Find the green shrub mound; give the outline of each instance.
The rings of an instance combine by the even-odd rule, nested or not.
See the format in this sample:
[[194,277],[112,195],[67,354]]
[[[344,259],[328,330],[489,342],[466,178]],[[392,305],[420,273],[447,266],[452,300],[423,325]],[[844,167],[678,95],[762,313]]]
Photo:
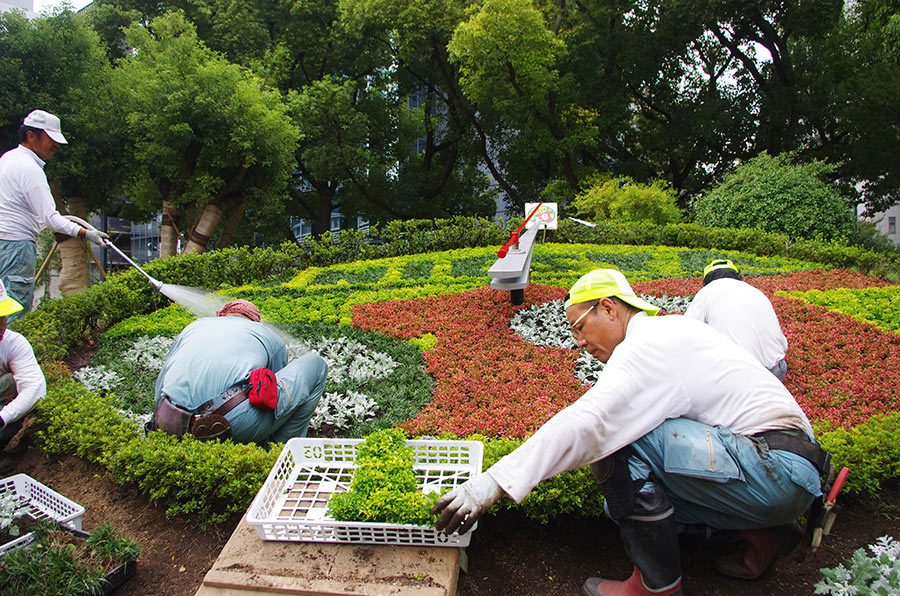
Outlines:
[[405,443],[406,437],[400,430],[386,429],[370,434],[357,448],[354,471],[349,491],[332,496],[328,504],[328,510],[336,520],[423,525],[433,525],[437,517],[430,510],[439,497],[436,493],[423,494],[418,486],[413,467],[413,451]]

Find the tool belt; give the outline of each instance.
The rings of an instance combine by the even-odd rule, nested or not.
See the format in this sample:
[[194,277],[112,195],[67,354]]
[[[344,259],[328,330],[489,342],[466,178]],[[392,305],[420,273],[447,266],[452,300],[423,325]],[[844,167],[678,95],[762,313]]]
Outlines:
[[779,450],[791,452],[806,459],[815,467],[821,476],[829,477],[832,471],[831,458],[830,454],[818,445],[811,442],[805,434],[800,431],[782,430],[775,430],[754,434],[753,438],[764,440],[770,450]]
[[231,427],[224,415],[235,407],[248,399],[249,384],[245,383],[238,383],[223,392],[220,396],[224,401],[217,409],[212,409],[213,399],[206,402],[195,411],[189,410],[170,401],[168,397],[164,395],[157,403],[152,420],[146,424],[146,431],[160,430],[176,436],[182,436],[187,433],[199,440],[227,439],[232,436]]

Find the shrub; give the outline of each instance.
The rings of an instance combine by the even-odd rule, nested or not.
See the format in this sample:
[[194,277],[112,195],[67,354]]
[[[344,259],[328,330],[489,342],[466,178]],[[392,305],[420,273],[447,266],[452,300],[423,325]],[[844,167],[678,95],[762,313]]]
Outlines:
[[601,179],[590,186],[582,193],[576,196],[573,202],[579,214],[592,221],[610,220],[618,222],[649,222],[655,224],[677,223],[681,218],[681,214],[677,206],[675,193],[662,181],[658,180],[647,184],[636,183],[633,179],[626,177]]
[[841,240],[849,238],[852,225],[852,213],[849,205],[834,187],[823,181],[823,177],[834,172],[836,167],[818,161],[802,164],[792,163],[793,155],[783,154],[773,157],[763,153],[739,167],[713,190],[697,199],[695,206],[695,221],[709,226],[759,229],[786,234],[789,238],[821,238],[827,240]]

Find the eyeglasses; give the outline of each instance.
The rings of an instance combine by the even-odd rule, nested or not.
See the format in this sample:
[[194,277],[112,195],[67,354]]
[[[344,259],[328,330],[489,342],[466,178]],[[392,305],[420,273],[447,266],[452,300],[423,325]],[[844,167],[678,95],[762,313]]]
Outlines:
[[593,304],[574,321],[570,326],[570,331],[573,337],[577,340],[581,338],[582,334],[582,328],[580,327],[576,328],[576,327],[599,302],[599,300]]

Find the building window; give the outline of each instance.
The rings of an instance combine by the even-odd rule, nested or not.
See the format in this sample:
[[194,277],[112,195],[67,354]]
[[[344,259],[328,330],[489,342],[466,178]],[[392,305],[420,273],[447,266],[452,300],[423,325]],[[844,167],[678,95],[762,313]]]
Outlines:
[[888,235],[896,235],[897,232],[896,227],[896,217],[892,216],[888,216]]

